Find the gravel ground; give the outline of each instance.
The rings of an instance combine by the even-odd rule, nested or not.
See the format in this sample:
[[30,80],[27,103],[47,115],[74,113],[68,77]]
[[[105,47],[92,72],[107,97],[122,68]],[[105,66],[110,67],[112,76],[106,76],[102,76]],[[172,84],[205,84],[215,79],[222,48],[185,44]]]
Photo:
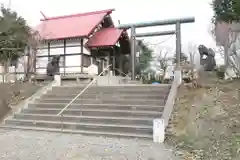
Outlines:
[[113,160],[111,159],[118,160],[176,160],[171,149],[167,149],[163,144],[153,144],[153,142],[145,140],[127,139],[111,138],[88,136],[79,135],[75,134],[70,134],[52,133],[46,132],[26,131],[18,130],[0,129],[0,143],[1,147],[0,152],[0,159],[3,160]]

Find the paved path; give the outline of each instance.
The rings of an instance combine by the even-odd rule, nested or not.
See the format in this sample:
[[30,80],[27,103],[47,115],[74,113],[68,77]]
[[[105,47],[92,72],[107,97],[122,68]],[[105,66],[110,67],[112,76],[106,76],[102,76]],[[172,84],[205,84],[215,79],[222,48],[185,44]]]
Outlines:
[[28,131],[16,130],[0,129],[0,143],[1,147],[0,152],[0,159],[3,160],[113,160],[111,159],[118,160],[176,160],[173,155],[172,150],[165,148],[163,144],[154,144],[150,141],[143,140],[129,139],[108,138],[102,137],[87,136],[72,134],[68,134],[54,133],[44,132]]

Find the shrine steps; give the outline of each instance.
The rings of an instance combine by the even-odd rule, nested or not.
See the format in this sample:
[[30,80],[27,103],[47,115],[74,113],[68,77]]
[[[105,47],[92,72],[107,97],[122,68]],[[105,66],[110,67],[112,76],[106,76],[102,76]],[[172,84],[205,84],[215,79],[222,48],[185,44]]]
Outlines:
[[104,135],[121,137],[152,138],[153,130],[153,120],[157,118],[161,118],[167,97],[170,89],[170,85],[130,85],[126,86],[95,86],[91,87],[82,95],[78,98],[65,110],[61,116],[56,116],[84,87],[55,87],[40,98],[34,102],[28,104],[28,107],[22,109],[19,113],[15,113],[13,117],[9,117],[5,119],[5,123],[3,127],[19,129],[41,130],[74,133],[97,135]]

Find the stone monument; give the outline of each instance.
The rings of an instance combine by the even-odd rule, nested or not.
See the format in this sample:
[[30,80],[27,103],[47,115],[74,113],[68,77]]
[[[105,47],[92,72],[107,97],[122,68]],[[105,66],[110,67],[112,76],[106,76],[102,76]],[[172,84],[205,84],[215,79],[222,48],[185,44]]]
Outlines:
[[52,79],[54,79],[54,76],[59,74],[59,66],[60,56],[58,55],[54,55],[56,56],[53,56],[51,61],[47,64],[47,76],[51,78]]
[[[205,71],[212,71],[216,68],[215,53],[213,50],[214,49],[208,48],[207,47],[203,45],[199,45],[198,49],[200,56],[200,65],[202,65]],[[205,59],[204,57],[205,55]]]

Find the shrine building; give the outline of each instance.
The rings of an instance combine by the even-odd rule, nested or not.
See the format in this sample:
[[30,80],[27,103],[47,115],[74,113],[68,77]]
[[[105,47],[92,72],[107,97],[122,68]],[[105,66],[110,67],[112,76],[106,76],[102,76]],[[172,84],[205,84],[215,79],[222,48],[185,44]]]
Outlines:
[[118,70],[124,72],[128,72],[128,68],[125,68],[126,58],[130,53],[130,41],[126,30],[115,28],[111,15],[114,10],[110,9],[107,10],[98,11],[53,17],[45,17],[37,27],[37,30],[42,40],[41,44],[39,45],[36,57],[36,65],[35,72],[38,74],[45,74],[47,64],[51,59],[52,56],[56,55],[60,55],[61,58],[60,63],[60,72],[62,75],[71,74],[88,74],[88,67],[92,64],[98,65],[98,73],[100,73],[107,65],[112,64],[112,68],[113,74],[119,74]]

